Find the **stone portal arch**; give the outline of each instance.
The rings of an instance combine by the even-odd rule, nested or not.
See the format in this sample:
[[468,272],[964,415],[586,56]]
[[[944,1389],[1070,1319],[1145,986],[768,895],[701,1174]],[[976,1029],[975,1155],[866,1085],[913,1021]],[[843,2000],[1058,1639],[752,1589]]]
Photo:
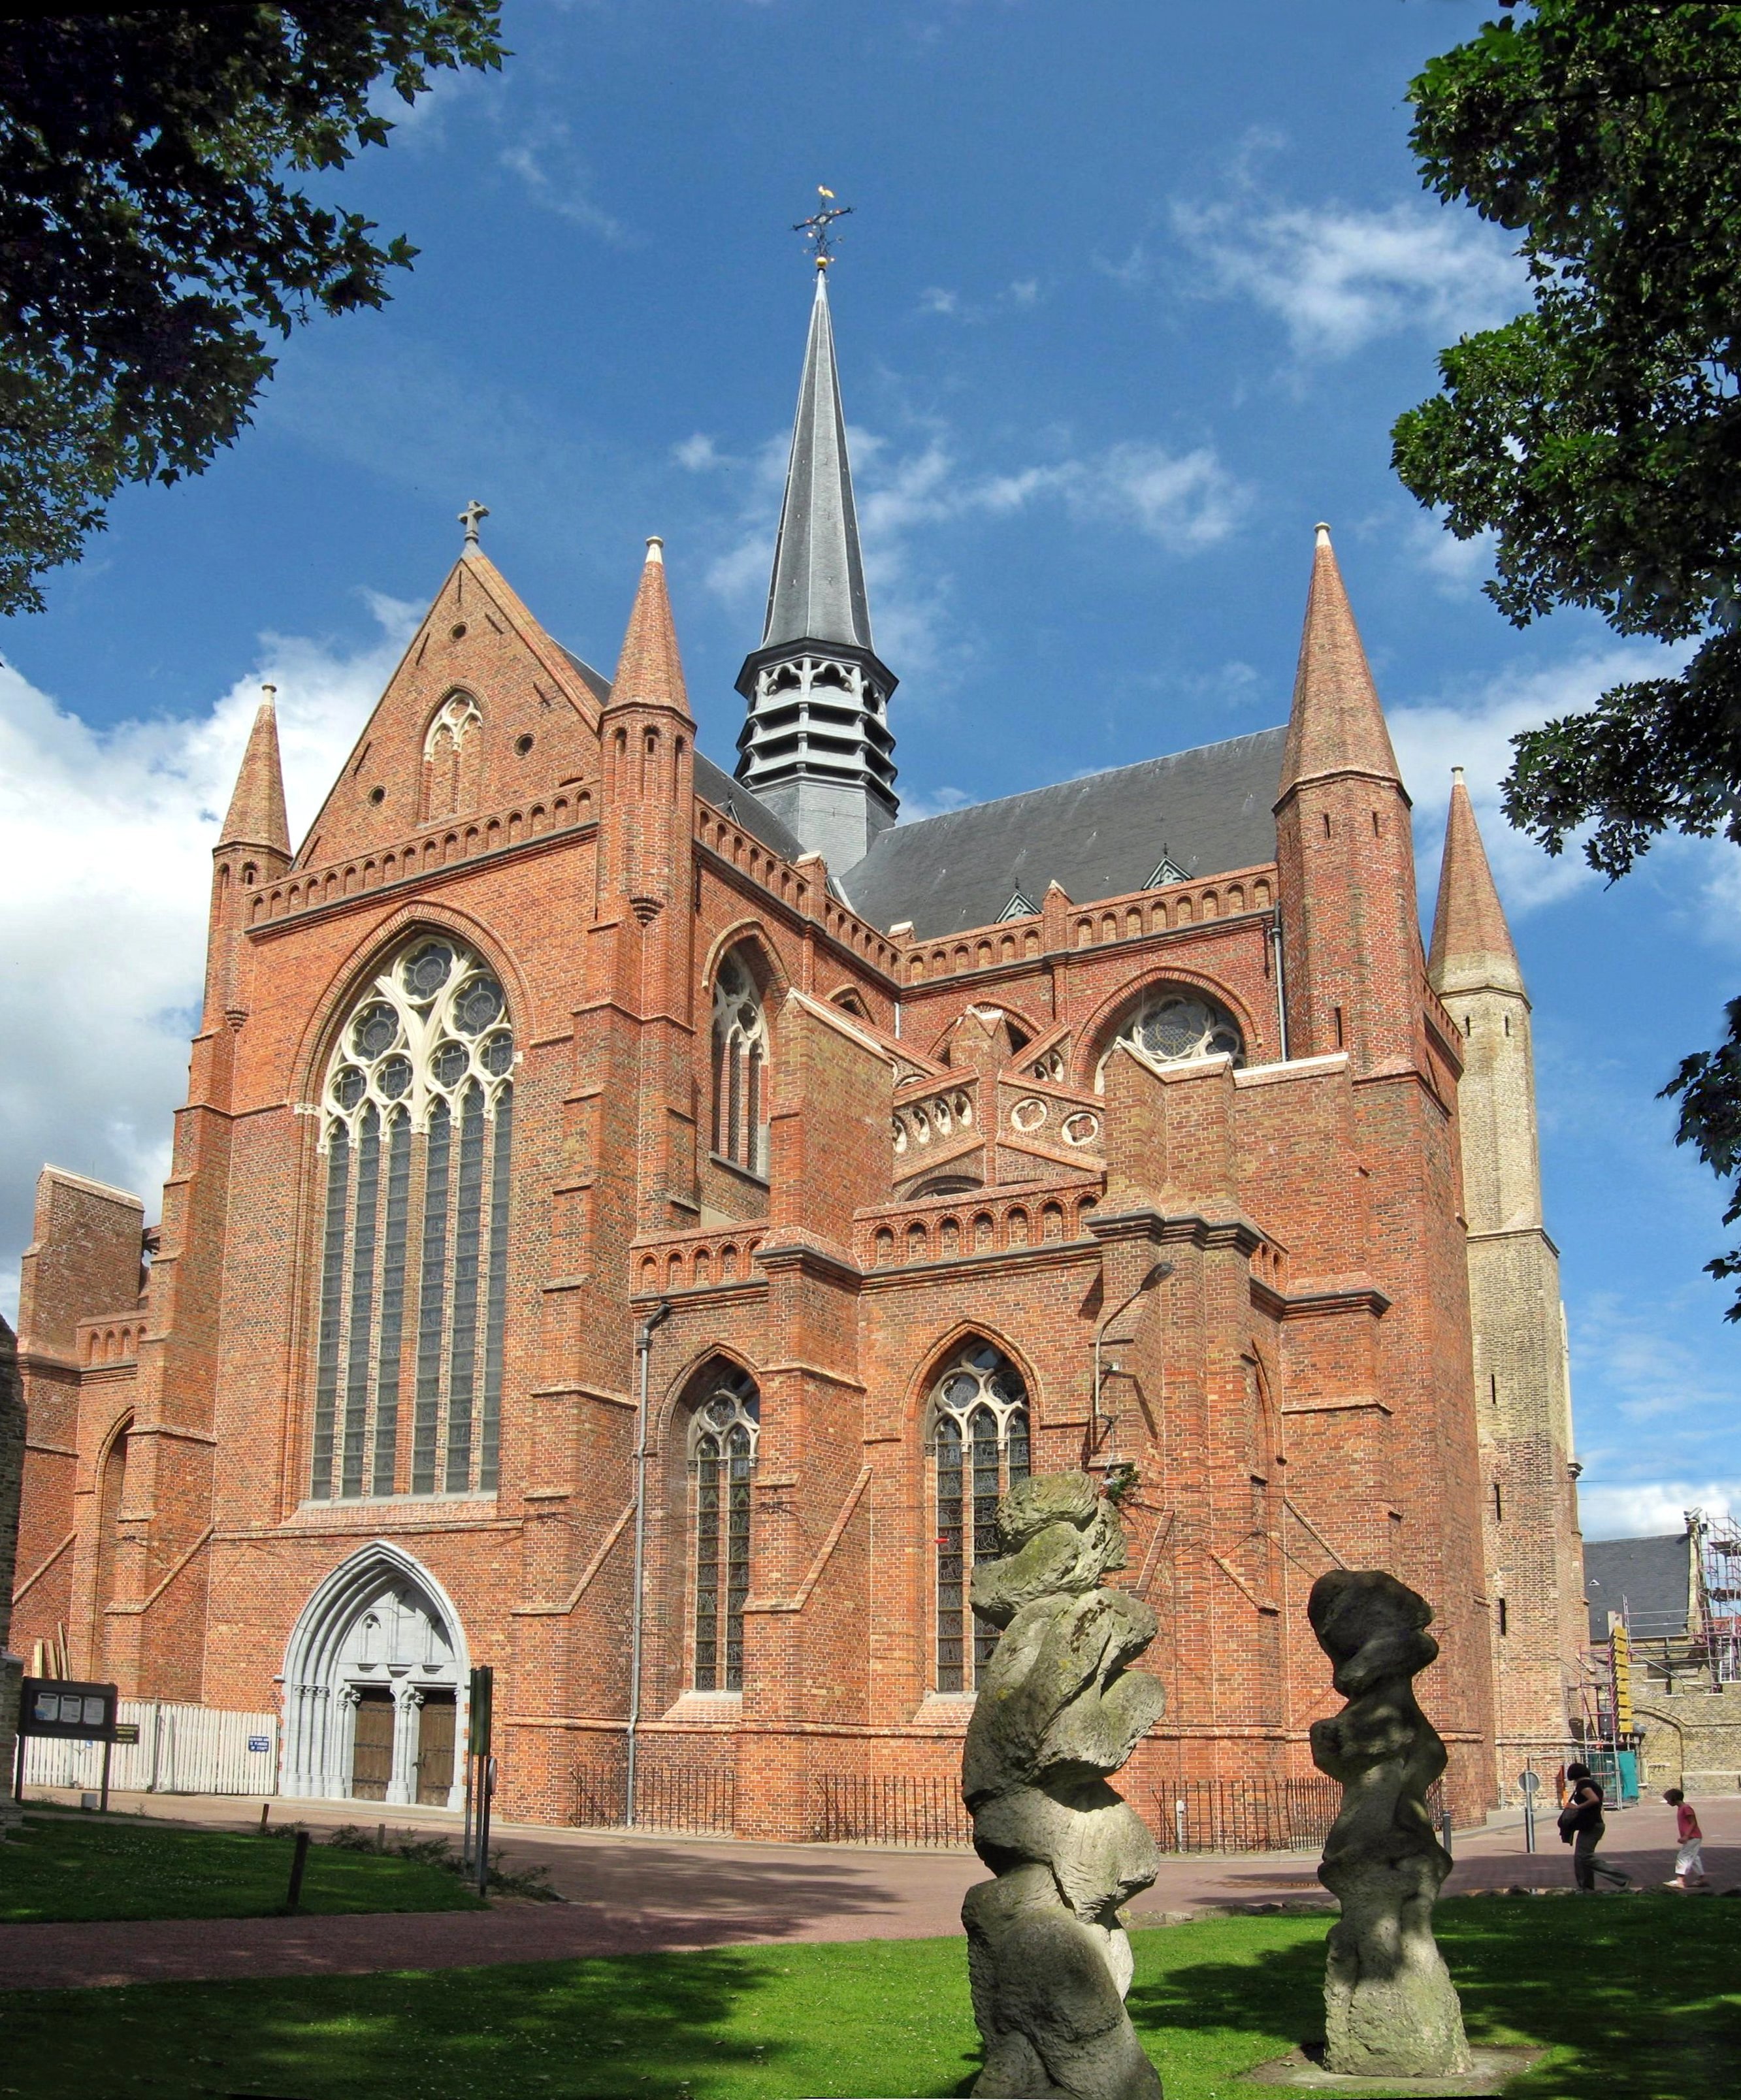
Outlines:
[[284,1678],[285,1720],[281,1790],[285,1795],[324,1798],[361,1798],[456,1808],[462,1802],[462,1760],[470,1659],[462,1624],[451,1600],[431,1573],[401,1546],[378,1539],[360,1548],[323,1579],[306,1604],[287,1643]]

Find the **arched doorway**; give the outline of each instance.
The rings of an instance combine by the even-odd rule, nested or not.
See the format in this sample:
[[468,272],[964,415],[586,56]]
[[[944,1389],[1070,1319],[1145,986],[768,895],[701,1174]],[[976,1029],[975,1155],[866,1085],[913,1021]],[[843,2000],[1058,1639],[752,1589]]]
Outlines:
[[457,1751],[466,1718],[462,1707],[469,1670],[463,1632],[452,1603],[429,1571],[400,1547],[378,1540],[362,1548],[326,1577],[307,1602],[288,1643],[285,1674],[285,1729],[281,1791],[286,1795],[454,1807],[463,1799]]

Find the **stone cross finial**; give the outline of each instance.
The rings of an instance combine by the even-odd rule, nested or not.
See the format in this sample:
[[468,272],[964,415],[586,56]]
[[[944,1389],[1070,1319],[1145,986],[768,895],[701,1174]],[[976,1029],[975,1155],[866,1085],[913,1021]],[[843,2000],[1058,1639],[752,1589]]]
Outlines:
[[457,517],[465,527],[464,546],[468,549],[479,545],[479,525],[481,520],[490,514],[488,509],[473,498]]

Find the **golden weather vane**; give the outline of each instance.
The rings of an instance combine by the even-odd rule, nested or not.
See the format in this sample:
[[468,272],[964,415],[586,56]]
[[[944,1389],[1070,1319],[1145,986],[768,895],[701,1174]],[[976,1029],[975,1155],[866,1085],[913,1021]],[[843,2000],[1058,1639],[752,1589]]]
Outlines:
[[851,206],[839,206],[833,202],[835,193],[825,186],[818,185],[818,196],[824,202],[811,217],[793,225],[793,230],[799,232],[809,244],[817,270],[824,272],[833,262],[833,223],[853,212]]

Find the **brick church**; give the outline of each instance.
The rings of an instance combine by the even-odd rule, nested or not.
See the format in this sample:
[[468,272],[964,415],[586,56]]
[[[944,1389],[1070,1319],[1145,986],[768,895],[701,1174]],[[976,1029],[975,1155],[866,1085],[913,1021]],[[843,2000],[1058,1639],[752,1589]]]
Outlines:
[[612,677],[550,635],[483,550],[473,505],[462,552],[298,848],[288,826],[271,700],[259,710],[214,859],[204,1006],[157,1226],[135,1196],[46,1168],[24,1273],[19,1339],[29,1426],[12,1647],[64,1639],[71,1670],[138,1696],[281,1714],[279,1785],[287,1794],[453,1804],[470,1666],[493,1665],[502,1814],[562,1824],[608,1815],[631,1741],[644,1801],[706,1794],[745,1835],[853,1834],[850,1802],[952,1773],[987,1647],[965,1604],[999,1494],[1023,1472],[1088,1465],[1124,1489],[1132,1586],[1156,1608],[1166,1712],[1129,1772],[1145,1813],[1179,1780],[1307,1773],[1307,1724],[1336,1703],[1303,1608],[1313,1579],[1333,1566],[1389,1568],[1432,1600],[1444,1658],[1422,1685],[1467,1814],[1533,1744],[1558,1748],[1581,1652],[1581,1566],[1557,1261],[1540,1217],[1527,995],[1466,795],[1455,791],[1430,958],[1421,938],[1409,803],[1326,528],[1318,529],[1290,717],[1274,728],[904,825],[896,822],[896,677],[873,642],[826,291],[819,271],[764,631],[737,682],[746,709],[731,773],[697,752],[659,540],[651,540]]

